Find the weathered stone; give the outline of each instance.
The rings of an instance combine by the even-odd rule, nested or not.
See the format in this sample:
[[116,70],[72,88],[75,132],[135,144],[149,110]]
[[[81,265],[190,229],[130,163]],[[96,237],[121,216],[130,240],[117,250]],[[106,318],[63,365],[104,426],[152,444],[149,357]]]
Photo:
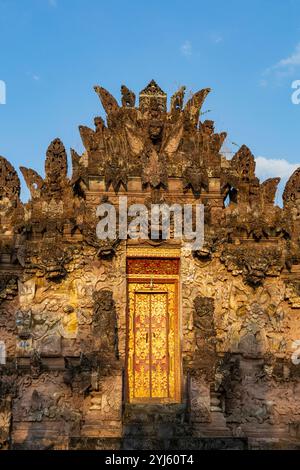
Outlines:
[[[300,169],[296,170],[287,183],[283,196],[283,209],[274,205],[279,178],[271,178],[261,183],[255,174],[255,159],[248,146],[242,145],[230,161],[221,154],[226,132],[216,133],[213,120],[201,121],[201,108],[210,89],[202,89],[185,100],[185,86],[174,93],[168,110],[166,93],[152,80],[139,94],[139,104],[134,92],[122,84],[120,104],[104,87],[95,87],[107,117],[95,117],[93,129],[80,125],[79,130],[85,150],[83,155],[71,150],[72,170],[68,177],[66,149],[60,139],[53,139],[46,152],[44,177],[31,168],[20,167],[32,198],[26,203],[20,201],[20,182],[16,171],[5,158],[0,156],[0,447],[25,449],[66,448],[148,448],[246,448],[248,437],[253,447],[274,446],[274,438],[287,447],[299,445],[300,373],[299,365],[300,317]],[[168,321],[156,324],[160,341],[157,353],[163,352],[166,325],[173,323],[168,339],[174,335],[178,361],[167,358],[170,352],[161,355],[168,361],[168,381],[177,372],[178,397],[150,397],[142,404],[128,401],[128,366],[130,345],[127,284],[136,278],[144,281],[142,294],[159,291],[165,281],[180,291],[173,305],[168,292]],[[100,203],[111,203],[118,209],[118,195],[126,195],[128,205],[144,203],[148,211],[152,204],[191,204],[194,210],[199,202],[204,203],[205,243],[194,253],[186,239],[163,240],[160,220],[156,226],[158,238],[147,229],[148,239],[98,239],[96,229],[99,219],[95,210]],[[150,342],[147,315],[142,322],[141,349]],[[138,258],[142,268],[134,273],[126,271],[132,258]],[[136,325],[139,311],[130,320]],[[174,218],[169,232],[174,235]]]

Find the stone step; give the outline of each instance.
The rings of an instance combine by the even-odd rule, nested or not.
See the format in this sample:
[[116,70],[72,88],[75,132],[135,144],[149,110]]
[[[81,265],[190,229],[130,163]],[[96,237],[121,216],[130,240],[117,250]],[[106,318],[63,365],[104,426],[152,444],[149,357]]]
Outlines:
[[190,438],[190,437],[163,439],[159,439],[139,437],[133,438],[123,438],[122,445],[122,450],[190,450],[244,450],[248,448],[248,443],[246,438]]
[[163,423],[157,423],[151,424],[147,423],[131,423],[123,426],[123,433],[124,437],[133,437],[137,436],[152,437],[164,438],[179,437],[187,435],[187,433],[190,433],[190,425],[185,424]]
[[147,446],[149,442],[155,442],[183,436],[190,432],[190,427],[186,421],[186,406],[183,404],[126,404],[123,417],[123,435],[131,449],[134,439],[138,439],[138,442],[146,442],[143,445]]
[[[69,443],[67,447],[70,450],[138,450],[195,450],[242,450],[246,449],[261,450],[289,449],[296,450],[300,450],[300,444],[298,439],[261,439],[225,437],[191,437],[187,435],[185,437],[166,439],[150,438],[146,438],[142,436],[137,436],[134,438],[121,437],[117,438],[74,437],[69,439]],[[15,443],[12,447],[14,449],[24,449],[24,444]]]
[[124,411],[123,420],[125,424],[130,423],[143,423],[170,422],[178,424],[183,423],[185,419],[186,411],[186,406],[183,404],[150,404],[126,404]]

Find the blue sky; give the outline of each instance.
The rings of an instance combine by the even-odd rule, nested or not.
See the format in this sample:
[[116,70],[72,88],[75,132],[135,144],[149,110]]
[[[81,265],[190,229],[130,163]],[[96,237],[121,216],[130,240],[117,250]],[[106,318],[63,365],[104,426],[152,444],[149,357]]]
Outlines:
[[[215,120],[217,131],[226,130],[229,136],[226,144],[229,150],[237,149],[231,142],[248,145],[256,156],[258,174],[263,178],[277,175],[286,178],[300,162],[300,105],[291,104],[292,82],[300,79],[300,0],[198,1],[154,1],[48,0],[0,0],[0,38],[1,42],[0,79],[7,84],[7,100],[5,105],[0,105],[0,155],[7,157],[15,167],[23,165],[44,173],[44,157],[48,145],[53,138],[61,137],[67,149],[83,150],[78,130],[80,124],[92,126],[93,117],[102,113],[101,105],[92,85],[99,84],[108,89],[118,98],[122,82],[138,93],[153,77],[170,96],[180,85],[186,85],[190,92],[209,86],[213,89],[202,110],[212,110],[206,117]],[[23,198],[27,196],[23,180]]]

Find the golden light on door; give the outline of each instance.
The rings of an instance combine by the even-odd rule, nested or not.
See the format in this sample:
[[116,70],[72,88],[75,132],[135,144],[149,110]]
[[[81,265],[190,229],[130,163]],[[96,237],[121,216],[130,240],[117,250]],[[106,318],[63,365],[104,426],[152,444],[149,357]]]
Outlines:
[[130,402],[148,401],[161,402],[180,402],[180,377],[177,306],[177,283],[160,281],[151,279],[138,282],[129,282],[128,287],[129,314],[128,323],[128,354],[127,358],[128,396]]

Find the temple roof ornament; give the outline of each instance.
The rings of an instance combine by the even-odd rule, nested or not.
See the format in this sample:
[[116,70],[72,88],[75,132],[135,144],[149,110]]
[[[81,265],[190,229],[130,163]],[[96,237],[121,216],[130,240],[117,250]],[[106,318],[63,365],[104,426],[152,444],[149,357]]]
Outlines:
[[139,97],[139,109],[143,112],[151,109],[155,110],[159,112],[166,112],[167,104],[167,97],[166,93],[162,90],[154,80],[151,80],[149,84],[140,92]]
[[1,201],[4,197],[14,200],[18,199],[20,195],[20,181],[16,171],[10,163],[5,158],[0,156],[0,197]]
[[[83,233],[84,223],[90,224],[92,230],[94,220],[87,221],[91,200],[90,191],[95,192],[95,181],[102,182],[101,190],[97,190],[102,198],[110,194],[130,193],[132,179],[147,193],[145,199],[154,201],[159,192],[159,199],[172,203],[185,200],[203,202],[206,208],[207,218],[211,224],[223,224],[223,228],[247,237],[263,238],[290,234],[293,221],[299,217],[300,197],[300,185],[299,168],[290,178],[283,193],[284,209],[288,209],[288,214],[273,204],[280,178],[273,178],[261,183],[255,174],[255,159],[250,149],[245,145],[241,146],[230,161],[222,155],[222,146],[227,136],[226,132],[216,133],[212,119],[201,122],[201,109],[211,88],[201,89],[185,100],[186,87],[182,86],[172,95],[170,109],[167,108],[167,95],[153,79],[139,94],[139,105],[136,106],[135,93],[125,85],[121,85],[121,104],[102,86],[94,86],[106,114],[106,120],[97,116],[94,120],[95,127],[80,126],[79,130],[85,149],[82,156],[71,148],[72,176],[68,178],[67,152],[61,140],[57,138],[52,141],[47,149],[45,163],[45,177],[41,177],[35,170],[24,167],[20,168],[31,195],[31,201],[24,206],[19,200],[20,182],[17,173],[8,161],[1,156],[0,163],[0,174],[3,217],[11,206],[7,201],[11,200],[16,208],[4,229],[7,233],[12,231],[11,223],[21,231],[24,224],[23,205],[26,209],[26,227],[38,233],[59,229],[61,237],[64,221],[69,220],[71,233]],[[91,196],[96,200],[98,196]]]

